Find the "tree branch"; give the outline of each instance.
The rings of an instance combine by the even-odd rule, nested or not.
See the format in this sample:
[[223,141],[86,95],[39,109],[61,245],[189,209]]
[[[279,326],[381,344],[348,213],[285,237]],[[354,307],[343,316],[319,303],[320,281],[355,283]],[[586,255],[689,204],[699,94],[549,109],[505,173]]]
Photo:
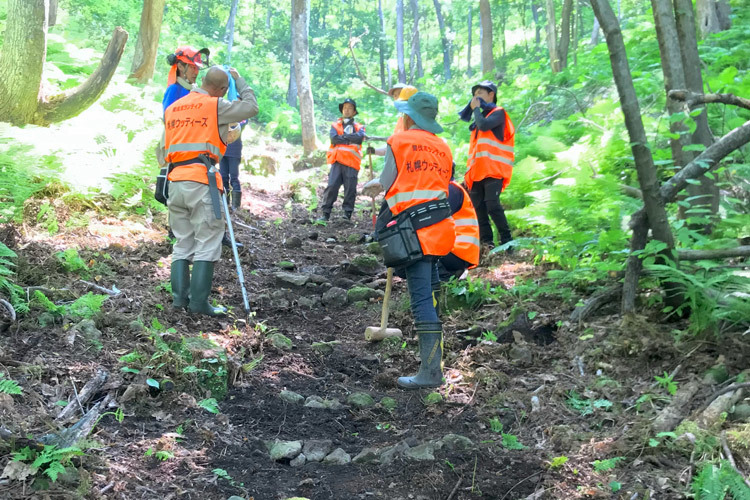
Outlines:
[[353,47],[360,41],[360,37],[351,37],[349,44],[349,49],[352,59],[354,63],[359,77],[365,85],[378,92],[385,95],[389,95],[387,91],[379,88],[369,83],[363,74],[357,61],[353,51]]
[[694,250],[688,249],[682,250],[678,250],[678,256],[680,260],[692,261],[699,260],[707,260],[728,258],[735,257],[745,257],[750,256],[750,246],[739,246],[734,248],[727,248],[708,250]]
[[721,103],[736,106],[750,110],[750,99],[739,97],[732,94],[701,94],[685,90],[676,90],[669,90],[668,97],[674,100],[686,103],[690,109],[702,104]]

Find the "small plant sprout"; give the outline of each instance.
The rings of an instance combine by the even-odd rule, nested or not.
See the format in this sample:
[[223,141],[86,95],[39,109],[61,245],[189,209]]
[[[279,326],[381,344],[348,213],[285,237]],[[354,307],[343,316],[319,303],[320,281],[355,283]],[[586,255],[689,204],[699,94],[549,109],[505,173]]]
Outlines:
[[667,391],[670,395],[674,396],[677,392],[678,384],[673,379],[673,375],[668,374],[665,370],[663,376],[656,375],[654,378],[658,383],[661,388]]

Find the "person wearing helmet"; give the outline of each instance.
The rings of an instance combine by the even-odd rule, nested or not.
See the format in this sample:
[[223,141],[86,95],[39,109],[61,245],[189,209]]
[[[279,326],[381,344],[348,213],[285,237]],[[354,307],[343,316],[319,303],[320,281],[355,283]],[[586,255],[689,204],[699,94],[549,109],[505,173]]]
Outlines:
[[[416,87],[409,85],[398,83],[388,91],[388,95],[392,97],[394,101],[406,101],[418,91]],[[386,152],[386,146],[375,148],[373,146],[369,146],[366,150],[367,154],[373,154],[377,156],[385,156]],[[404,118],[403,114],[399,114],[394,130],[392,135],[404,131]]]
[[497,87],[493,82],[486,80],[472,87],[472,97],[469,103],[459,115],[463,121],[472,122],[469,127],[471,133],[467,169],[464,179],[476,211],[482,247],[494,247],[494,238],[490,218],[498,230],[500,245],[512,240],[510,229],[499,196],[509,184],[512,176],[514,156],[514,142],[515,128],[506,111],[497,104]]
[[168,76],[168,85],[162,100],[163,112],[170,105],[190,92],[195,84],[199,70],[204,67],[203,55],[205,55],[205,64],[208,64],[208,59],[210,52],[207,48],[198,50],[189,46],[183,46],[177,48],[174,53],[167,55],[167,62],[171,66]]
[[333,205],[337,198],[340,187],[344,185],[344,198],[342,206],[345,218],[350,220],[354,209],[356,196],[357,180],[362,158],[361,145],[365,136],[365,127],[354,121],[354,116],[358,113],[355,100],[347,98],[338,105],[342,117],[332,124],[330,131],[331,144],[327,154],[327,162],[331,167],[327,186],[323,195],[323,202],[321,206],[321,215],[318,220],[329,221]]

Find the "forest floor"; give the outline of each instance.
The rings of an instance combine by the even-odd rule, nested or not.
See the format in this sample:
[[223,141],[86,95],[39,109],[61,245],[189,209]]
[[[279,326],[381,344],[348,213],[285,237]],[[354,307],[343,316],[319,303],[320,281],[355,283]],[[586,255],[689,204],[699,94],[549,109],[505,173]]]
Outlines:
[[[102,293],[89,283],[113,290],[90,323],[35,306],[15,323],[5,319],[0,344],[0,368],[23,387],[22,395],[0,397],[0,421],[13,435],[38,438],[59,428],[54,419],[100,369],[110,374],[105,384],[76,411],[76,418],[110,393],[109,411],[124,410],[121,423],[111,414],[103,417],[56,483],[48,483],[40,471],[8,472],[0,482],[1,498],[223,499],[232,495],[259,500],[301,497],[315,500],[373,498],[403,499],[640,498],[684,498],[692,472],[691,451],[679,446],[648,446],[651,422],[670,397],[653,376],[676,371],[675,383],[698,379],[721,358],[731,374],[746,368],[748,345],[731,339],[675,344],[671,324],[647,315],[623,324],[613,304],[602,309],[596,318],[580,325],[568,322],[571,307],[555,299],[502,298],[462,309],[456,306],[476,282],[460,281],[449,294],[453,313],[444,315],[446,383],[439,390],[408,392],[395,387],[396,376],[412,374],[419,368],[404,280],[395,279],[390,326],[402,328],[405,341],[365,342],[365,327],[379,324],[385,269],[369,255],[370,213],[358,209],[353,222],[335,218],[325,226],[314,224],[314,214],[278,189],[245,189],[242,209],[234,216],[252,314],[246,318],[231,253],[226,249],[215,273],[213,297],[232,308],[229,318],[217,319],[173,312],[168,285],[171,246],[166,236],[164,213],[149,222],[144,219],[91,213],[90,225],[50,236],[42,226],[6,227],[0,236],[18,255],[17,280],[32,297],[38,290],[63,307],[88,291]],[[493,256],[472,272],[498,288],[509,288],[521,280],[540,283],[546,271],[520,256]],[[703,385],[688,406],[696,409],[714,389]],[[0,468],[12,463],[11,449],[6,445]],[[57,253],[67,248],[78,248],[78,255]]]

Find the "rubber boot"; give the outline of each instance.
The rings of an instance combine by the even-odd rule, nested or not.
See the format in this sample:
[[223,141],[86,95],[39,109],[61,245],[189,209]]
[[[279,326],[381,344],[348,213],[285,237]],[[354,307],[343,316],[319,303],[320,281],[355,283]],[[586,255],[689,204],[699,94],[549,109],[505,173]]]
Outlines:
[[399,377],[397,381],[398,386],[404,389],[411,390],[425,388],[434,388],[442,385],[442,355],[443,351],[442,326],[441,322],[422,322],[416,324],[416,329],[418,337],[421,362],[419,371],[415,376],[407,377]]
[[[231,238],[229,236],[228,232],[225,232],[222,239],[222,245],[229,248],[232,248]],[[235,244],[238,249],[243,248],[244,244],[240,243],[239,241],[235,240]]]
[[171,284],[173,299],[173,309],[185,309],[189,306],[190,279],[189,260],[174,260],[171,265]]
[[240,208],[241,207],[242,191],[233,190],[231,194],[231,207],[233,212]]
[[222,316],[226,314],[227,310],[223,306],[214,307],[209,303],[208,298],[211,291],[214,269],[214,262],[206,261],[195,261],[193,264],[192,278],[190,282],[190,293],[189,312],[204,314],[210,316]]

